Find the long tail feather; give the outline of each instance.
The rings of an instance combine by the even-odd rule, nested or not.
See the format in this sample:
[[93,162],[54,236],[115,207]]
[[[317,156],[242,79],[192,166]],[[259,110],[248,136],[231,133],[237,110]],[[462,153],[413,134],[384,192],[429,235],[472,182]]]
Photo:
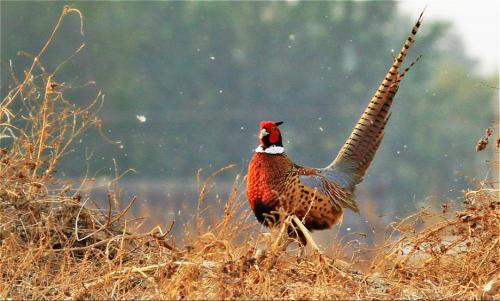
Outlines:
[[390,108],[401,81],[410,69],[420,58],[420,56],[406,68],[402,73],[398,72],[408,52],[414,41],[422,21],[423,13],[422,12],[400,51],[386,75],[384,79],[378,88],[344,145],[335,159],[326,169],[334,171],[345,175],[351,187],[361,182],[384,136],[384,129],[390,115]]

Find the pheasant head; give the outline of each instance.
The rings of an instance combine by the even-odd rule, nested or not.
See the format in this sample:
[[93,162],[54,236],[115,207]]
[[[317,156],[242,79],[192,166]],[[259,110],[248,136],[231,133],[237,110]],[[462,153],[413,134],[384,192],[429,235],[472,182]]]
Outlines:
[[283,123],[282,121],[278,122],[270,121],[261,121],[260,125],[259,136],[258,134],[260,144],[256,151],[256,152],[260,152],[272,154],[280,154],[284,152],[281,133],[279,129],[279,125]]

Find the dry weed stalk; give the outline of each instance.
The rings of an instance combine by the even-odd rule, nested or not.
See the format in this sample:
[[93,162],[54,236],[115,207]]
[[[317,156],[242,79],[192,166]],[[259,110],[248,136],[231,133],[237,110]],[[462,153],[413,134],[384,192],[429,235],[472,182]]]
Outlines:
[[[49,38],[37,55],[32,56],[32,64],[24,73],[24,78],[20,81],[11,63],[11,74],[15,85],[10,90],[0,103],[0,193],[0,228],[2,280],[0,284],[1,297],[16,296],[16,292],[29,291],[29,287],[23,286],[27,279],[38,273],[53,273],[52,266],[58,260],[67,268],[66,258],[89,260],[90,257],[105,256],[108,260],[123,253],[125,243],[142,236],[123,232],[122,221],[131,204],[121,212],[117,212],[110,206],[107,216],[98,210],[85,206],[89,199],[82,200],[80,191],[81,187],[56,178],[57,165],[61,158],[72,151],[70,147],[76,138],[91,127],[101,128],[101,120],[96,116],[103,102],[103,96],[100,92],[86,107],[78,107],[65,98],[65,91],[70,88],[63,82],[57,82],[57,72],[75,55],[83,48],[83,44],[67,59],[63,61],[51,72],[42,64],[43,56],[53,41],[60,28],[62,22],[68,14],[76,13],[81,17],[81,13],[72,7],[65,6]],[[24,294],[23,298],[32,298],[32,294]],[[37,266],[36,262],[41,262],[42,266]],[[81,26],[83,36],[83,20]]]
[[[300,256],[282,250],[285,225],[268,235],[262,234],[249,210],[242,194],[244,179],[238,176],[227,200],[209,200],[218,171],[201,183],[197,214],[192,223],[195,230],[186,234],[186,245],[178,247],[170,241],[170,231],[157,227],[146,233],[135,233],[127,230],[126,214],[134,199],[120,212],[118,188],[113,186],[108,197],[109,210],[104,212],[86,205],[93,201],[82,197],[79,189],[54,177],[59,159],[69,151],[73,140],[91,126],[101,127],[101,123],[96,114],[103,100],[100,94],[86,108],[78,108],[64,98],[66,84],[57,81],[57,72],[67,59],[53,71],[47,71],[42,64],[43,55],[57,33],[62,21],[67,14],[81,12],[66,6],[51,36],[21,80],[12,72],[15,85],[0,103],[0,141],[3,147],[0,155],[0,298],[29,299],[132,299],[347,299],[463,299],[500,298],[499,286],[500,256],[499,252],[500,206],[498,190],[485,188],[466,193],[464,207],[453,211],[449,208],[438,214],[425,209],[395,224],[371,261],[361,261],[355,255],[343,254],[348,246],[341,246],[333,260],[313,254]],[[219,209],[223,212],[208,222],[206,212]],[[348,262],[339,266],[340,256]],[[257,251],[259,245],[264,245],[266,251]]]
[[[479,152],[485,149],[487,146],[489,142],[489,138],[493,133],[493,128],[487,128],[484,135],[476,144],[476,152]],[[498,143],[496,144],[498,145]],[[498,146],[496,147],[498,148]]]

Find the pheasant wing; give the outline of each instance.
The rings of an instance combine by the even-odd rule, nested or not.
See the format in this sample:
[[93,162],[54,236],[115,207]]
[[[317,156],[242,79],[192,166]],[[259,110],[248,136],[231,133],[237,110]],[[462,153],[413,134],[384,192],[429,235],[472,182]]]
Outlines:
[[338,209],[343,208],[349,208],[355,212],[359,212],[359,210],[354,199],[353,193],[349,190],[345,189],[336,183],[331,181],[324,176],[320,174],[316,175],[299,175],[299,180],[300,184],[312,190],[312,194],[318,194],[322,195],[327,198],[332,206]]

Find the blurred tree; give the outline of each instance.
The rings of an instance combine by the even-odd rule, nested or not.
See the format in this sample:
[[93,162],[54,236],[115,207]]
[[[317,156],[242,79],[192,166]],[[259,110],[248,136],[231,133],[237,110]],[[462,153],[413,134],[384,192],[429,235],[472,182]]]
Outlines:
[[[252,150],[257,144],[256,131],[261,119],[285,120],[284,133],[288,152],[298,162],[314,166],[326,165],[338,151],[392,61],[391,48],[398,49],[419,12],[411,17],[400,15],[396,2],[341,2],[78,2],[74,4],[84,13],[85,37],[79,36],[79,23],[66,24],[58,38],[60,42],[45,58],[51,65],[58,62],[84,41],[87,47],[78,59],[71,62],[63,71],[78,83],[95,80],[98,87],[84,92],[75,91],[75,101],[87,99],[99,88],[105,90],[107,101],[102,113],[109,136],[121,141],[119,145],[106,143],[95,133],[89,133],[86,142],[95,152],[92,165],[99,168],[112,157],[117,158],[120,166],[138,169],[137,177],[169,179],[192,178],[199,167],[218,168],[234,161],[244,170]],[[499,92],[477,84],[496,80],[483,78],[472,72],[475,63],[463,53],[459,39],[446,24],[425,22],[411,55],[424,54],[423,58],[404,81],[396,98],[392,120],[388,126],[386,138],[367,177],[366,186],[377,198],[385,198],[384,204],[412,204],[430,193],[439,195],[465,188],[465,175],[475,175],[474,170],[487,157],[474,154],[474,143],[485,128],[498,117],[491,108]],[[18,73],[27,61],[15,58],[18,49],[35,53],[49,33],[62,6],[56,2],[1,2],[1,39],[2,91],[10,84],[8,62],[11,58]],[[82,166],[69,159],[64,168],[71,177],[81,175]],[[146,123],[139,122],[135,115],[145,115]]]

